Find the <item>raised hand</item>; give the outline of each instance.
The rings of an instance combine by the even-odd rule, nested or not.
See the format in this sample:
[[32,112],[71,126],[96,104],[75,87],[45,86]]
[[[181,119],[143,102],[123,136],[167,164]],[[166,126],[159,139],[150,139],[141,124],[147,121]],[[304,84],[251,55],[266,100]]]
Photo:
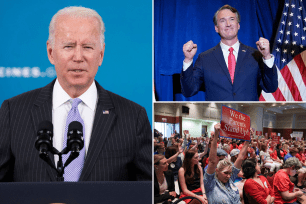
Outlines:
[[185,57],[184,62],[188,63],[189,62],[192,60],[197,51],[197,44],[194,44],[193,41],[189,40],[191,41],[188,41],[188,42],[184,44],[183,48],[183,52]]
[[260,37],[259,41],[256,42],[257,47],[259,51],[260,51],[263,56],[264,59],[267,60],[271,58],[270,49],[270,44],[268,40],[264,38]]

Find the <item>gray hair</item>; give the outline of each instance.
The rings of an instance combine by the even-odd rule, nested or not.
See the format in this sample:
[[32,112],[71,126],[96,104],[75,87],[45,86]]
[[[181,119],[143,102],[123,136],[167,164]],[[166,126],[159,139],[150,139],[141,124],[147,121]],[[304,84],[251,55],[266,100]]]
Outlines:
[[214,25],[217,26],[217,16],[220,11],[223,10],[227,9],[236,14],[237,20],[239,24],[240,22],[240,15],[238,11],[238,10],[233,7],[232,7],[229,5],[225,5],[223,6],[216,11],[213,18]]
[[224,144],[223,148],[222,149],[226,151],[230,149],[230,146],[228,144]]
[[227,159],[229,158],[225,158],[225,159],[219,161],[217,165],[217,169],[220,170],[222,170],[226,167],[232,167],[232,164],[230,160]]
[[80,18],[88,18],[95,17],[98,21],[100,25],[100,33],[101,47],[103,47],[105,38],[104,36],[105,28],[104,23],[102,20],[101,16],[94,10],[89,8],[72,6],[70,7],[66,7],[60,10],[52,17],[49,27],[49,36],[48,41],[50,42],[51,46],[53,46],[55,41],[55,28],[56,22],[58,17],[63,15],[67,15],[71,17]]
[[288,158],[285,162],[283,166],[283,168],[289,168],[294,166],[297,167],[301,168],[302,166],[299,160],[297,160],[299,159],[295,157],[292,157]]

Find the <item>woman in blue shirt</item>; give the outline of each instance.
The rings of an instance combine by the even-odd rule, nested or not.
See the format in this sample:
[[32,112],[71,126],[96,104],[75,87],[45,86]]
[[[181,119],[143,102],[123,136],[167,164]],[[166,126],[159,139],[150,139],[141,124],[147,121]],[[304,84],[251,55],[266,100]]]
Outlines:
[[216,123],[215,128],[215,135],[212,142],[208,166],[208,168],[204,175],[204,185],[207,198],[209,203],[220,204],[218,203],[235,204],[241,204],[240,200],[239,189],[235,186],[234,182],[241,168],[241,165],[246,156],[247,150],[249,146],[249,141],[246,141],[241,150],[236,161],[235,160],[234,166],[228,159],[224,159],[219,162],[217,155],[217,142],[221,125]]

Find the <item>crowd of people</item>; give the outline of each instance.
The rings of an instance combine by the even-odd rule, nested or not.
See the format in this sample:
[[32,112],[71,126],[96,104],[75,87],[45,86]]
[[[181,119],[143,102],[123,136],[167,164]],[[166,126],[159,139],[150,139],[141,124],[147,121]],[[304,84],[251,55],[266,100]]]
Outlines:
[[306,174],[306,157],[305,150],[306,142],[303,140],[297,141],[294,139],[283,139],[278,142],[263,136],[255,136],[251,128],[251,140],[247,141],[224,138],[219,138],[220,124],[216,124],[210,137],[191,137],[185,131],[182,137],[175,132],[169,139],[165,138],[160,134],[154,138],[154,203],[172,203],[178,199],[182,200],[186,203],[196,204],[205,203],[214,204],[220,203],[237,204],[242,203],[249,204],[255,203],[272,204],[291,203],[293,204],[306,202],[304,193]]

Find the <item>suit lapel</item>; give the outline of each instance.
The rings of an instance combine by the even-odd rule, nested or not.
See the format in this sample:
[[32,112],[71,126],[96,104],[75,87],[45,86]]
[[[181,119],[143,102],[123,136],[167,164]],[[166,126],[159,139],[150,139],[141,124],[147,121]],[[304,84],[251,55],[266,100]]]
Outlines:
[[235,69],[234,80],[234,84],[236,79],[238,80],[239,76],[239,73],[242,68],[248,52],[248,50],[246,46],[244,44],[240,43],[240,47],[239,48],[237,61]]
[[79,181],[86,181],[92,170],[98,158],[100,152],[103,148],[105,141],[109,135],[109,133],[114,124],[116,117],[116,115],[113,103],[107,91],[104,89],[96,82],[97,89],[98,93],[98,97],[99,97],[96,110],[94,121],[90,142],[87,155],[85,161],[84,167],[80,177]]
[[225,61],[223,53],[221,48],[220,43],[215,47],[215,51],[213,52],[215,57],[219,64],[222,70],[226,76],[230,83],[231,85],[232,83],[231,79],[228,68]]
[[[51,83],[41,89],[41,91],[38,96],[35,102],[34,103],[33,108],[31,112],[32,119],[35,132],[35,138],[37,134],[37,129],[40,122],[47,120],[51,122],[52,122],[52,92],[55,81],[54,79]],[[56,171],[49,166],[46,162],[43,162],[45,166],[52,181],[55,181],[56,177]],[[54,155],[49,152],[49,156],[54,164]],[[37,154],[38,156],[38,151]]]

